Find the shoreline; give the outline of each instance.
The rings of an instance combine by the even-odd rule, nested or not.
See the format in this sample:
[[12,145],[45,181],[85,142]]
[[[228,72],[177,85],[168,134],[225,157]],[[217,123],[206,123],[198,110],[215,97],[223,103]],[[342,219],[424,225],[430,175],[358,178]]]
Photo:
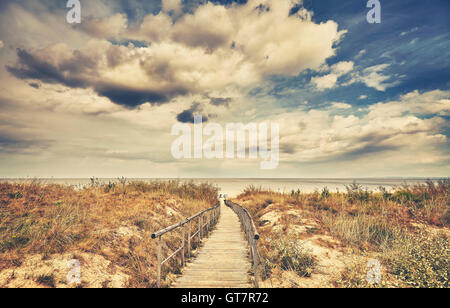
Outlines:
[[[303,193],[312,193],[317,190],[320,191],[326,187],[331,192],[342,192],[346,191],[346,186],[355,183],[370,191],[378,190],[380,186],[390,190],[405,185],[411,185],[424,184],[427,180],[436,181],[446,178],[402,178],[328,178],[299,178],[295,179],[291,178],[284,179],[280,178],[262,178],[258,179],[252,178],[128,178],[127,182],[140,181],[144,182],[165,181],[169,181],[192,182],[197,184],[204,183],[209,183],[219,188],[220,193],[226,194],[230,197],[235,197],[242,193],[245,188],[252,186],[282,193],[288,193],[299,189]],[[32,181],[36,181],[47,184],[55,184],[71,186],[81,189],[91,184],[91,178],[3,178],[0,182],[25,183]],[[118,178],[95,178],[98,183],[105,184],[119,182]]]

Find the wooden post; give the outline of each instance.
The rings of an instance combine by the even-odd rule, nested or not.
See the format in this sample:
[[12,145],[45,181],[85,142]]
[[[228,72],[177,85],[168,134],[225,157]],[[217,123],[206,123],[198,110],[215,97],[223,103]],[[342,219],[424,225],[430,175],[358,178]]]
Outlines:
[[211,213],[212,212],[208,211],[207,216],[207,231],[208,233],[211,229]]
[[157,287],[160,288],[161,286],[161,275],[162,251],[162,236],[159,236],[158,243],[157,261],[158,262],[157,273]]
[[253,248],[251,249],[255,251],[253,251],[254,269],[254,274],[255,284],[255,288],[259,288],[258,271],[258,265],[259,259],[258,261],[257,246],[257,242],[256,239]]
[[201,242],[202,236],[202,215],[200,215],[199,218],[199,242]]
[[191,221],[189,221],[188,224],[188,244],[187,253],[189,259],[191,256]]
[[182,242],[181,259],[181,267],[184,267],[185,263],[185,225],[183,225],[182,230]]

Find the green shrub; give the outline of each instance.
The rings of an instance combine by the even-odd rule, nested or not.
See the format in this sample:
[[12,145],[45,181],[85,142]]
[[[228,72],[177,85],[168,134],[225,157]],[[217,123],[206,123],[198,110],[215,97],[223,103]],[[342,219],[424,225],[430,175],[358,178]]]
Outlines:
[[325,186],[322,190],[321,195],[321,199],[328,199],[331,195],[329,189],[326,187]]
[[342,214],[337,216],[324,214],[321,219],[329,229],[332,235],[337,237],[350,244],[360,246],[366,243],[376,246],[386,245],[387,243],[391,242],[399,235],[401,231],[388,222],[381,218],[374,217],[367,215],[361,215],[353,216]]
[[9,197],[12,199],[19,199],[23,198],[23,195],[21,191],[16,191],[12,193],[9,193]]
[[424,206],[424,202],[429,199],[428,194],[425,192],[420,194],[416,194],[410,191],[404,190],[400,191],[398,191],[393,195],[391,199],[396,202],[401,204],[405,204],[404,203],[416,206],[420,208]]
[[352,204],[357,202],[359,201],[360,203],[369,201],[371,196],[371,192],[368,191],[367,188],[365,190],[361,185],[354,183],[353,184],[346,186],[347,193],[347,197],[348,201]]
[[443,235],[433,235],[425,233],[421,233],[417,235],[410,235],[397,239],[391,248],[387,250],[386,261],[390,266],[393,274],[412,287],[423,288],[448,288],[448,283],[450,267],[449,261],[450,257],[450,248],[448,238]]
[[278,264],[282,270],[291,270],[295,272],[300,276],[305,277],[310,277],[315,266],[315,261],[313,256],[310,251],[304,248],[302,244],[297,241],[290,241],[284,238],[281,238],[276,242],[274,246],[276,253],[278,257]]

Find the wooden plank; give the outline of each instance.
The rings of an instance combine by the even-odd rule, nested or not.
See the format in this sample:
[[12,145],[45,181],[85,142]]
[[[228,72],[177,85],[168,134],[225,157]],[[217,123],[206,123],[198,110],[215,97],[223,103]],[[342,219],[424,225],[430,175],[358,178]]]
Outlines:
[[198,253],[196,259],[192,262],[187,264],[182,276],[177,279],[173,286],[177,288],[245,288],[251,287],[249,272],[252,266],[249,257],[249,249],[245,235],[242,231],[239,219],[235,213],[228,207],[221,207],[221,214],[215,229],[211,233],[210,237],[204,241],[204,244]]

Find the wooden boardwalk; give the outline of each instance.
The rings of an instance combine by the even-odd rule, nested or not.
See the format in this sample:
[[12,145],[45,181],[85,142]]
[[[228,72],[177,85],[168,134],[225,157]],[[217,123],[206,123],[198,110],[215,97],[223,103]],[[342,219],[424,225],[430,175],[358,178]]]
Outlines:
[[205,241],[196,258],[185,269],[182,276],[174,283],[173,287],[178,288],[248,288],[252,287],[249,275],[251,264],[248,254],[249,250],[245,236],[241,229],[241,224],[237,216],[232,209],[222,205],[222,210],[220,218],[215,229]]

